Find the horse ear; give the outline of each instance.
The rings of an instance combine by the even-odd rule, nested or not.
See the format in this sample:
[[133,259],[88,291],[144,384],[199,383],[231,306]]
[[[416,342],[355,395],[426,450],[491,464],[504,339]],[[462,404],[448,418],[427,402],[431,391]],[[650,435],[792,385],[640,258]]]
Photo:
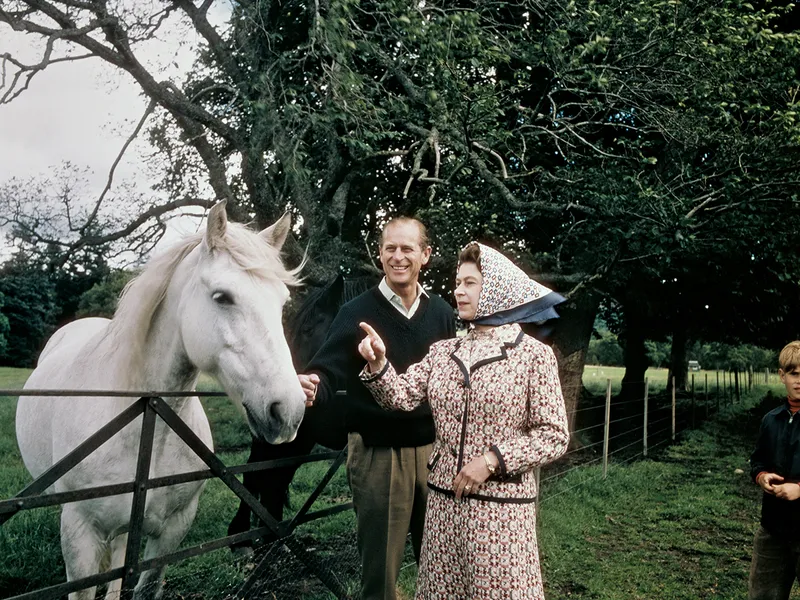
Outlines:
[[260,232],[260,236],[277,249],[281,249],[287,237],[291,227],[291,214],[287,211],[279,220],[269,227]]
[[221,200],[210,209],[207,220],[206,232],[204,238],[204,244],[208,250],[213,250],[221,246],[227,227],[226,200]]

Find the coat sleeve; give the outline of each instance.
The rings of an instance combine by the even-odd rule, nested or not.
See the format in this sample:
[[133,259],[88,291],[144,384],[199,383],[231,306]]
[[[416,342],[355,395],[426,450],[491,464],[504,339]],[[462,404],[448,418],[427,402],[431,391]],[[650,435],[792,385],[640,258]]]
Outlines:
[[367,367],[362,370],[360,377],[365,386],[369,389],[376,401],[384,408],[391,410],[411,411],[427,401],[428,383],[431,371],[433,347],[424,358],[419,362],[410,366],[403,375],[399,375],[389,361],[380,373],[374,374],[367,371]]
[[770,415],[766,415],[762,420],[756,445],[754,450],[750,457],[750,472],[751,478],[754,482],[758,474],[762,472],[774,472],[774,466],[769,455],[769,428],[766,422]]
[[513,475],[555,460],[566,452],[569,440],[568,424],[555,355],[550,347],[542,345],[532,363],[528,386],[528,417],[523,434],[516,438],[503,441],[491,447],[499,459],[501,473],[506,476]]

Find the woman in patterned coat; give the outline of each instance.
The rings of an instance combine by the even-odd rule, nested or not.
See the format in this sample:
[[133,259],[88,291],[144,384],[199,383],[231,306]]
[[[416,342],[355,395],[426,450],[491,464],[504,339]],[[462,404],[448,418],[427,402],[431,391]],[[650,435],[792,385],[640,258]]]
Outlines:
[[387,360],[385,344],[366,322],[361,326],[368,334],[358,348],[368,364],[361,376],[379,403],[389,409],[411,410],[426,400],[431,404],[437,435],[429,464],[429,493],[416,596],[418,600],[470,600],[493,599],[539,600],[544,598],[536,538],[535,501],[537,493],[534,469],[561,456],[568,446],[568,426],[554,354],[550,348],[523,333],[518,322],[540,321],[556,316],[552,306],[564,299],[533,281],[498,251],[473,242],[460,253],[455,295],[460,318],[471,323],[467,336],[434,343],[426,357],[399,376]]

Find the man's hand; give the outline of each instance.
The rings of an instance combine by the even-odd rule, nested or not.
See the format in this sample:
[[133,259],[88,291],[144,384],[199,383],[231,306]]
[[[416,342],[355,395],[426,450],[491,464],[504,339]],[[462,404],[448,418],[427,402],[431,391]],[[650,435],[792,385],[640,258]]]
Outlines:
[[776,492],[776,485],[784,483],[784,478],[778,474],[765,472],[760,474],[757,478],[756,483],[766,492],[774,495]]
[[315,374],[298,374],[298,378],[302,389],[306,396],[306,407],[311,407],[316,398],[317,387],[318,387],[320,380],[319,376]]
[[368,362],[371,373],[378,373],[383,370],[386,362],[385,353],[386,355],[386,348],[384,342],[371,326],[364,322],[360,322],[360,327],[367,333],[367,337],[362,340],[358,347],[359,352],[364,359]]
[[773,486],[775,496],[782,499],[792,501],[797,500],[800,496],[800,484],[794,483],[784,483]]

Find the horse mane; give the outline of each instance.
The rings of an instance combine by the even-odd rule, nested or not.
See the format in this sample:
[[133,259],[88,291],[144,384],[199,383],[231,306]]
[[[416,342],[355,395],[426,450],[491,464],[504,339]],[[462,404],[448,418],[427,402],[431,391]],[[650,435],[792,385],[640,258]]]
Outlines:
[[380,278],[376,276],[367,275],[351,278],[345,278],[344,285],[344,289],[341,303],[344,304],[352,300],[378,283]]
[[[150,260],[142,272],[125,286],[114,315],[100,344],[108,343],[121,355],[120,373],[133,385],[145,359],[144,351],[153,321],[166,296],[169,285],[179,265],[202,241],[205,233],[201,232],[185,238]],[[258,234],[239,224],[228,223],[224,237],[214,251],[226,251],[237,265],[254,277],[266,279],[277,278],[288,286],[298,286],[301,282],[299,275],[305,261],[296,268],[290,270],[285,267],[280,257],[280,252]]]
[[[289,324],[289,330],[293,331],[306,319],[308,314],[316,312],[320,309],[318,305],[322,297],[327,295],[340,276],[336,276],[325,285],[312,287],[307,291]],[[373,276],[360,276],[351,278],[343,276],[343,290],[334,300],[334,315],[341,306],[357,297],[378,283],[378,278]]]

